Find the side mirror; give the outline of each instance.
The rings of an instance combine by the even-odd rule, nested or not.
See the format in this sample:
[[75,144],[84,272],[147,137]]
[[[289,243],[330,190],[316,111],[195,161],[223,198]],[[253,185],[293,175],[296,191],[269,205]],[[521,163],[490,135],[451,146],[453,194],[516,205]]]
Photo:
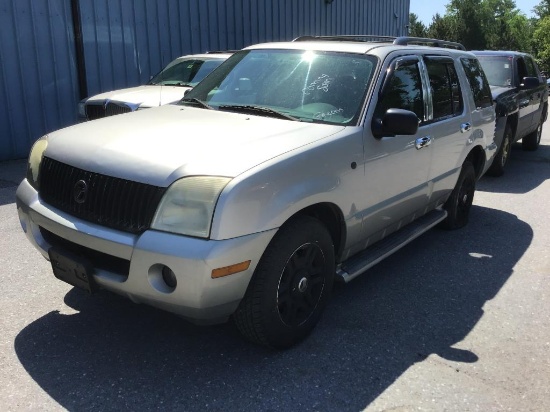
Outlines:
[[420,121],[415,113],[408,110],[391,108],[386,111],[382,118],[373,119],[372,128],[373,135],[378,138],[386,136],[405,135],[414,135],[417,133]]
[[539,79],[536,77],[524,77],[520,86],[521,89],[532,89],[537,87],[541,84],[540,83]]

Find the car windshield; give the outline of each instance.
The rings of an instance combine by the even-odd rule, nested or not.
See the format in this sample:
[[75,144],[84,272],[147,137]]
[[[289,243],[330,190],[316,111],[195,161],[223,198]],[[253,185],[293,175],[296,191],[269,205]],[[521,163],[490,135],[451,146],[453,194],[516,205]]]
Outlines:
[[186,59],[182,60],[178,59],[172,62],[158,74],[152,78],[149,84],[154,85],[194,86],[221,64],[225,60],[220,58],[214,59],[195,58],[191,59]]
[[477,56],[477,57],[481,64],[490,85],[493,86],[508,87],[512,85],[512,76],[513,58],[506,56]]
[[348,125],[357,122],[363,106],[363,101],[377,63],[376,57],[359,54],[294,50],[277,50],[264,49],[238,52],[232,56],[210,76],[189,92],[179,104],[202,107],[198,102],[206,103],[209,108],[284,119],[323,123]]

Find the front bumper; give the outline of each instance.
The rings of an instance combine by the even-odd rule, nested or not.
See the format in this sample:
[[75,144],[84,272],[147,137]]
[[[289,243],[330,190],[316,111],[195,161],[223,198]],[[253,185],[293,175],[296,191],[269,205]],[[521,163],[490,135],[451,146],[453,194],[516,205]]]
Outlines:
[[[81,220],[60,211],[42,202],[36,191],[25,179],[17,189],[16,202],[21,225],[31,243],[48,259],[48,250],[55,245],[56,239],[80,248],[79,253],[93,255],[94,269],[93,278],[98,287],[126,296],[136,303],[145,303],[177,314],[197,323],[215,323],[223,321],[235,311],[246,290],[257,263],[277,229],[226,240],[205,240],[150,230],[138,235],[121,232]],[[212,270],[236,264],[248,260],[252,262],[247,270],[229,276],[211,279]],[[162,280],[161,269],[165,265],[175,273],[178,285],[172,290],[168,290]],[[112,259],[123,264],[111,265],[103,264]]]

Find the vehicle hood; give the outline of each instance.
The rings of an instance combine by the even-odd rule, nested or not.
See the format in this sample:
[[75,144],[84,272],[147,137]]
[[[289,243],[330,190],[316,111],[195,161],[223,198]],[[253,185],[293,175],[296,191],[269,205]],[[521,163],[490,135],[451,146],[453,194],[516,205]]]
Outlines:
[[51,133],[45,155],[51,158],[88,171],[164,187],[181,177],[193,175],[210,175],[234,177],[253,167],[285,153],[334,134],[344,129],[343,126],[316,124],[173,105],[104,118],[80,124]]
[[490,86],[491,91],[493,100],[494,100],[499,96],[510,91],[514,89],[512,86],[503,87],[501,86]]
[[96,95],[87,99],[86,104],[97,102],[102,102],[106,100],[117,102],[121,102],[129,104],[134,111],[138,107],[154,107],[178,101],[183,97],[186,90],[190,89],[190,87],[170,86],[145,85],[136,87],[111,91]]

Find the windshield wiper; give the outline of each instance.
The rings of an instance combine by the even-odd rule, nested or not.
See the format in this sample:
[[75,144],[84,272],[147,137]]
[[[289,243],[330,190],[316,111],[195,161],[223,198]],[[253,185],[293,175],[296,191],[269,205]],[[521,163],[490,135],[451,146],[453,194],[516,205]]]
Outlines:
[[219,110],[229,111],[233,111],[241,113],[246,113],[262,115],[277,118],[295,121],[301,121],[297,118],[273,109],[265,107],[248,105],[220,105]]
[[175,82],[169,83],[169,82],[167,83],[162,83],[162,85],[169,86],[189,87],[193,87],[194,86],[188,83],[182,82]]
[[203,101],[199,99],[195,98],[184,98],[183,97],[182,102],[185,102],[197,104],[203,108],[211,110],[214,110],[214,108]]

